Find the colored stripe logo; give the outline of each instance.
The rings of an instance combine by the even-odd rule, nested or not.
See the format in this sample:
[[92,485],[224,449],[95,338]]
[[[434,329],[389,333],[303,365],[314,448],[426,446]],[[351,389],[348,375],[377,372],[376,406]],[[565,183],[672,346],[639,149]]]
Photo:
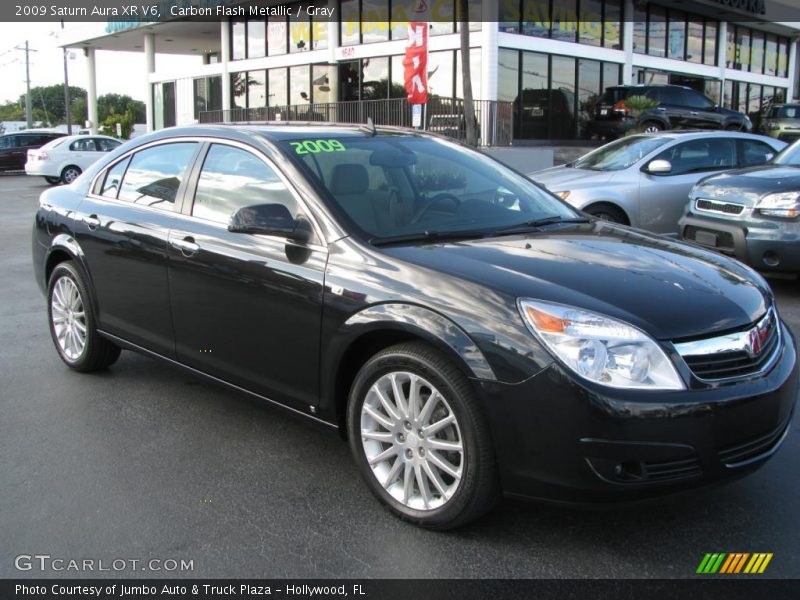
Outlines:
[[699,574],[759,574],[764,573],[773,556],[773,553],[706,553],[696,571]]

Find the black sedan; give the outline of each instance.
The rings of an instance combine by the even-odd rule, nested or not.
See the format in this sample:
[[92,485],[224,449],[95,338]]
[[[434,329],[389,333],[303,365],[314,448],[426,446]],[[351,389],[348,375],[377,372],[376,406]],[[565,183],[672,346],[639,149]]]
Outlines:
[[786,148],[765,165],[732,170],[704,178],[695,185],[689,195],[690,201],[679,224],[682,238],[736,257],[758,270],[800,274],[800,141]]
[[124,349],[142,352],[274,404],[347,438],[368,487],[397,515],[432,529],[458,526],[489,509],[501,493],[573,503],[604,502],[644,498],[746,474],[774,455],[787,433],[797,392],[795,339],[779,318],[771,291],[762,278],[743,264],[693,246],[588,218],[522,176],[487,157],[439,137],[400,130],[318,125],[174,128],[136,139],[92,166],[71,185],[44,192],[36,218],[32,247],[37,281],[47,296],[49,325],[56,351],[70,368],[85,372],[110,367]]

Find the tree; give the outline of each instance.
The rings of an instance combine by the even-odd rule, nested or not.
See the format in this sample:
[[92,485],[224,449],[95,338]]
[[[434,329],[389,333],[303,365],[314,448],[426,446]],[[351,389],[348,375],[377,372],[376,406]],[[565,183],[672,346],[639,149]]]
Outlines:
[[462,69],[463,92],[464,106],[464,113],[466,133],[466,143],[471,146],[476,146],[478,145],[471,79],[470,64],[470,39],[469,16],[469,0],[458,0],[458,4],[460,31],[460,45]]
[[[48,86],[36,86],[31,88],[31,93],[32,115],[35,120],[47,121],[52,124],[56,124],[65,122],[66,114],[65,107],[64,88],[64,84],[56,84]],[[72,102],[80,98],[86,99],[86,91],[82,88],[75,86],[69,86],[69,94]],[[19,102],[20,106],[24,106],[25,98],[24,94],[20,96]]]
[[[135,116],[133,111],[129,110],[123,114],[110,114],[102,122],[99,129],[104,135],[108,135],[122,139],[129,139],[131,133],[135,122]],[[117,136],[116,127],[117,122],[121,127],[121,135]]]
[[98,121],[103,122],[111,115],[124,115],[129,111],[133,114],[134,122],[145,122],[145,104],[127,95],[109,93],[98,97]]
[[[643,113],[647,110],[657,107],[659,102],[644,96],[632,96],[624,100],[623,104],[630,113],[638,125],[640,119]],[[630,133],[635,133],[639,131],[638,127],[630,131]]]

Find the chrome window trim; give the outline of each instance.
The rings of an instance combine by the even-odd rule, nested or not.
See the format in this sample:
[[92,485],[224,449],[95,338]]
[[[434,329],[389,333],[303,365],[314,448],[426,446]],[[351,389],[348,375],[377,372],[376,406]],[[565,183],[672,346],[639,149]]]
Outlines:
[[693,374],[698,379],[702,381],[730,381],[757,376],[769,370],[775,363],[782,349],[782,325],[774,307],[770,307],[763,317],[757,321],[755,325],[744,330],[711,338],[707,338],[683,343],[674,344],[674,348],[682,358],[693,357],[709,357],[730,352],[743,352],[751,356],[751,342],[750,337],[752,332],[756,331],[772,320],[776,330],[777,340],[772,354],[760,369],[751,373],[729,377],[706,379]]

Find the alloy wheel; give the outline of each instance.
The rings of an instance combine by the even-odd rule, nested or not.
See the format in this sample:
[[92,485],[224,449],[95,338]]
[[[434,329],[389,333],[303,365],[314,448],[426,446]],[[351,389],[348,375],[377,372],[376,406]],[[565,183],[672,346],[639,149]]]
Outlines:
[[77,360],[82,354],[86,345],[87,324],[85,309],[78,287],[70,277],[64,276],[57,280],[53,288],[51,300],[51,317],[56,339],[60,349],[66,358],[72,361]]
[[63,179],[64,183],[69,184],[73,182],[81,174],[78,170],[74,168],[69,168],[64,171],[63,175]]
[[433,510],[441,507],[453,497],[461,481],[465,457],[460,427],[455,414],[443,395],[426,379],[410,372],[390,372],[379,377],[371,386],[362,405],[360,426],[363,450],[373,474],[385,491],[404,506],[420,511]]

